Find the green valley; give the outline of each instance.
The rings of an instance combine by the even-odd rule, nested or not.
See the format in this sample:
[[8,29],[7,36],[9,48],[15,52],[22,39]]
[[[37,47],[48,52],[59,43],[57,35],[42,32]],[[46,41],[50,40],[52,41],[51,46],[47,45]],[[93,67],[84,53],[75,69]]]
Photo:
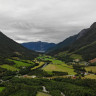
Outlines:
[[[6,36],[1,32],[0,35],[0,85],[0,96],[96,96],[96,52],[95,54],[96,48],[96,41],[95,36],[96,38],[95,30],[96,28],[92,27],[91,28],[83,30],[84,32],[83,36],[81,32],[76,35],[72,36],[68,38],[62,42],[54,45],[57,45],[51,48],[44,53],[37,52],[27,49],[21,45],[12,40]],[[42,48],[39,49],[43,49],[42,44],[38,45]],[[89,32],[93,32],[90,35]],[[35,48],[37,46],[36,43]],[[27,46],[28,47],[30,47],[31,46]]]

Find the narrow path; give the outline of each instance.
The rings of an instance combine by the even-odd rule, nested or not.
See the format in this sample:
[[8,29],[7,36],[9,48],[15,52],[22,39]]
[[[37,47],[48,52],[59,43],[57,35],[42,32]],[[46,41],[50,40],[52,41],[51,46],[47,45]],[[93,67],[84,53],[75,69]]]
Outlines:
[[45,86],[41,86],[43,87],[43,92],[48,93],[49,93],[46,89],[46,87]]

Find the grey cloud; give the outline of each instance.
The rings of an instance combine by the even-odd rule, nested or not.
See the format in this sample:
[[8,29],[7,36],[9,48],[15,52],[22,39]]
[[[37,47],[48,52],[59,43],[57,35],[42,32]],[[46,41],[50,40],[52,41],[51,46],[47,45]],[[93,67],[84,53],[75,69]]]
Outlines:
[[57,43],[63,40],[69,36],[76,34],[84,28],[85,28],[89,27],[92,23],[96,21],[96,10],[95,12],[96,6],[96,0],[0,0],[0,28],[5,34],[18,42],[25,42],[38,41],[42,41],[55,42]]

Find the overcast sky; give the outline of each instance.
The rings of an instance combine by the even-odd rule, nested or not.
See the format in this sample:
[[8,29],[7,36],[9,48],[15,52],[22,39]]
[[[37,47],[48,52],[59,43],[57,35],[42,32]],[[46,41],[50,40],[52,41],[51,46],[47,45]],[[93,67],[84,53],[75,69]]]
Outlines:
[[57,43],[63,40],[69,36],[76,34],[83,29],[89,27],[92,23],[96,21],[96,0],[0,0],[0,30],[8,36],[20,43],[25,42],[38,41],[42,41],[53,42]]

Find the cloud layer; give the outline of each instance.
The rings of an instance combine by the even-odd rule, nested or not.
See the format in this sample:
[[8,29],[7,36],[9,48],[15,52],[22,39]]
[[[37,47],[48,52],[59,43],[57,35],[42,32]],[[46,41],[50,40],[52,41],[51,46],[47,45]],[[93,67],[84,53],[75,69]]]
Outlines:
[[41,41],[53,42],[57,43],[72,35],[77,33],[84,28],[85,28],[89,27],[92,23],[96,21],[96,0],[0,0],[0,30],[4,32],[6,35],[10,37],[16,41],[21,43],[22,42]]

